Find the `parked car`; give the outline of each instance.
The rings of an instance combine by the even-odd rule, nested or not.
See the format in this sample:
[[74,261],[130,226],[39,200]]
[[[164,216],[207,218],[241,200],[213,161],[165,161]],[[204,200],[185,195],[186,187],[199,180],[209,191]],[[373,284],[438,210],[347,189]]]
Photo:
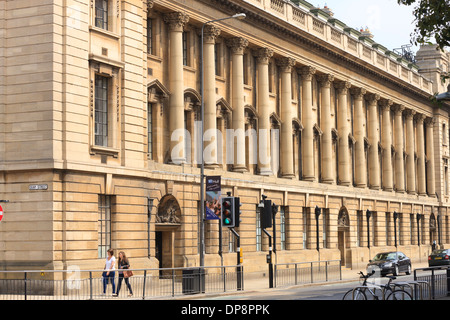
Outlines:
[[450,265],[450,249],[437,249],[439,250],[435,250],[429,255],[428,260],[428,264],[430,267],[435,266]]
[[369,264],[367,266],[367,272],[372,272],[372,270],[379,271],[383,277],[388,274],[393,274],[394,276],[398,276],[400,272],[405,272],[408,276],[411,272],[411,260],[402,252],[395,251],[393,252],[387,252],[379,253],[371,260],[369,260]]

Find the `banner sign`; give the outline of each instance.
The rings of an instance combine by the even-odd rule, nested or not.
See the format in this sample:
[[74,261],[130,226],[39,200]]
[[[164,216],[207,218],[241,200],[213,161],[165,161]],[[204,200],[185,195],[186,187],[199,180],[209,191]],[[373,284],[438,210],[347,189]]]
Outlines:
[[205,208],[206,220],[215,220],[219,219],[221,210],[220,204],[221,202],[221,176],[206,176],[206,199]]

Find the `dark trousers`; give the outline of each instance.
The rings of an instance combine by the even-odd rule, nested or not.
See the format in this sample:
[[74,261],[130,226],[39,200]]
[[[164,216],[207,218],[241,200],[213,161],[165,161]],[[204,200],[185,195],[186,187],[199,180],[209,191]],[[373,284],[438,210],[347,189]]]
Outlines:
[[111,271],[108,276],[105,271],[103,274],[103,293],[106,293],[106,290],[108,282],[110,281],[112,285],[112,289],[113,295],[115,292],[115,279],[114,281],[115,276],[115,272],[113,271]]
[[131,286],[129,282],[129,278],[126,278],[122,275],[124,274],[119,273],[118,284],[117,289],[117,293],[118,295],[121,287],[122,281],[124,279],[125,279],[125,283],[131,295],[132,293],[133,295]]

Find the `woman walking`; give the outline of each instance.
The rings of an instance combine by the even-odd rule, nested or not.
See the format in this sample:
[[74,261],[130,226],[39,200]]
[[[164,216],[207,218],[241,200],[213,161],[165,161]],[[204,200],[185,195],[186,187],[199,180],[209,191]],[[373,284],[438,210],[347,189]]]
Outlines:
[[122,250],[119,254],[118,266],[119,272],[119,279],[116,296],[118,297],[121,286],[123,279],[125,279],[125,282],[129,292],[128,296],[130,297],[133,295],[131,286],[129,282],[129,277],[124,274],[128,271],[122,271],[130,268],[129,260],[128,259],[123,251]]
[[114,282],[115,274],[115,263],[116,259],[114,256],[114,251],[110,248],[107,252],[107,258],[106,258],[104,270],[103,275],[103,294],[106,294],[106,290],[108,282],[111,280],[113,296],[115,293],[115,280]]

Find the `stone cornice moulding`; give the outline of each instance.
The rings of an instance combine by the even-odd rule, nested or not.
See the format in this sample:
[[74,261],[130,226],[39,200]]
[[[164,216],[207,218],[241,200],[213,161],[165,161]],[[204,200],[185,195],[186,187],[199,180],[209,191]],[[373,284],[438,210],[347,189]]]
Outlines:
[[237,3],[232,0],[198,0],[210,4],[214,1],[219,9],[230,14],[237,12],[241,12],[246,14],[245,21],[260,25],[261,28],[266,30],[270,29],[277,33],[281,33],[284,39],[291,38],[298,42],[300,46],[304,46],[322,56],[340,65],[344,65],[351,69],[357,69],[359,73],[362,73],[368,76],[377,78],[382,81],[388,86],[394,86],[396,91],[404,91],[419,98],[425,103],[429,104],[430,100],[431,94],[424,91],[403,80],[367,63],[356,56],[349,56],[349,53],[341,49],[331,45],[325,41],[299,28],[293,29],[293,26],[284,20],[251,4],[243,3]]

